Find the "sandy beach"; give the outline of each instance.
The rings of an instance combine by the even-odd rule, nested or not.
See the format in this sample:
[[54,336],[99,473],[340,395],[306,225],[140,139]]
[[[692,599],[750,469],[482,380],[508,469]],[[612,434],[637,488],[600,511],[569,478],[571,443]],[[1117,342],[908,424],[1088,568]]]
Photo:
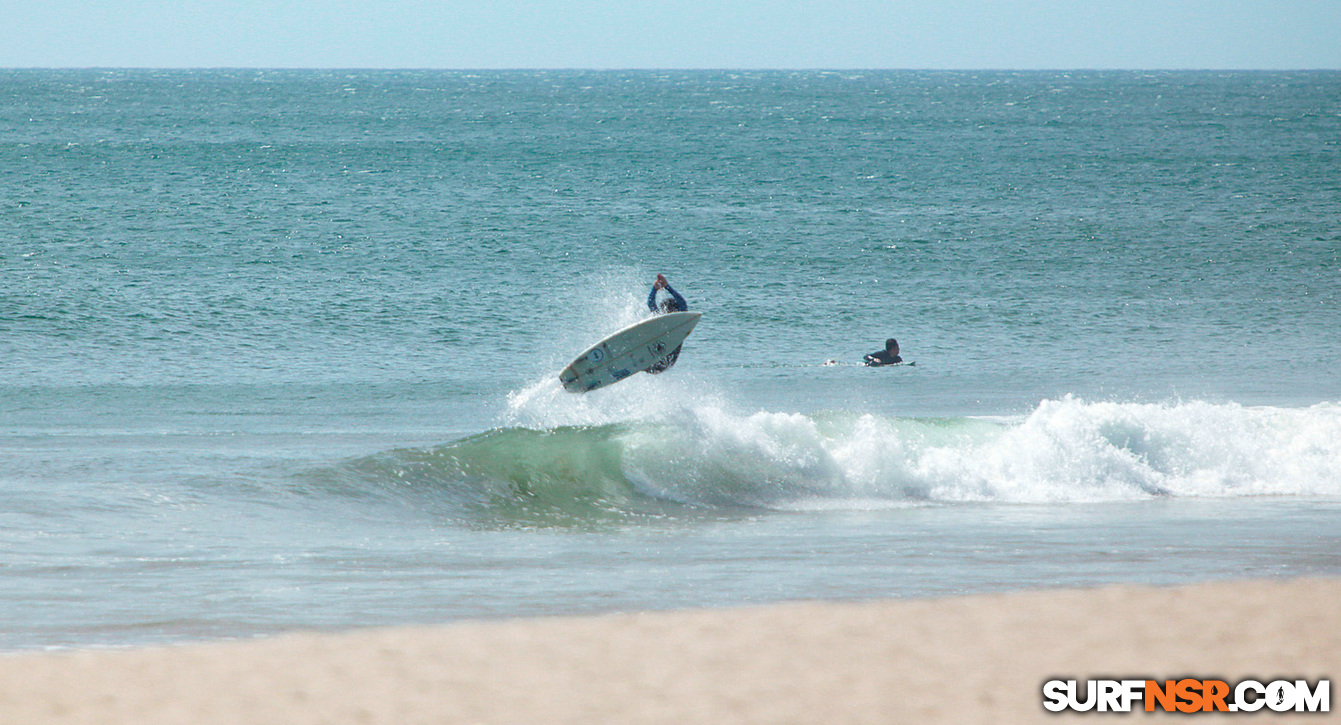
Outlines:
[[[1227,681],[1330,678],[1341,671],[1341,580],[1224,582],[1169,588],[1135,586],[861,603],[800,603],[765,607],[472,623],[334,633],[298,633],[260,640],[139,649],[13,654],[0,657],[0,723],[44,723],[150,724],[155,723],[438,723],[957,723],[1052,722],[1071,720],[1042,709],[1041,686],[1048,679],[1216,677]],[[1335,721],[1336,715],[1277,714],[1265,709],[1256,716],[1201,714],[1195,720]],[[1143,713],[1083,716],[1117,720],[1151,717]]]

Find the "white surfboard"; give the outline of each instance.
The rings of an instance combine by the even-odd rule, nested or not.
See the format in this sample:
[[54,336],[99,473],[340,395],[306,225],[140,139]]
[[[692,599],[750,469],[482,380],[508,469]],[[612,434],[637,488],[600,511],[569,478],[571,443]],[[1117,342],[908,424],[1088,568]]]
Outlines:
[[672,353],[691,332],[701,317],[700,312],[676,312],[656,316],[625,328],[607,337],[586,350],[570,363],[558,376],[568,392],[587,392],[619,381],[639,371],[645,371]]

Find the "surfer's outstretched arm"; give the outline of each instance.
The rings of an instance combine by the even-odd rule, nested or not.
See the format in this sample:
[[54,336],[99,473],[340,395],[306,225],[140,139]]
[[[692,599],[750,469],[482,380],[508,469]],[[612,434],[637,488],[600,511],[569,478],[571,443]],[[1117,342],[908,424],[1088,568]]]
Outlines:
[[684,297],[682,296],[668,284],[663,288],[672,296],[676,303],[677,311],[688,311],[688,304]]
[[688,304],[684,297],[672,288],[663,275],[658,274],[656,280],[653,285],[648,297],[647,303],[649,310],[655,313],[659,311],[656,302],[656,294],[659,289],[665,289],[673,298],[675,305],[676,311],[688,311]]

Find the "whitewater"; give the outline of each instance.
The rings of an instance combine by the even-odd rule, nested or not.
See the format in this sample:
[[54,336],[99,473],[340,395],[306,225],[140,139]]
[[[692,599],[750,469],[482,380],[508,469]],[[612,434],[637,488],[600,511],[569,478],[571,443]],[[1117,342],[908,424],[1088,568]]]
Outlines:
[[[1301,410],[1194,402],[1166,404],[1092,403],[1069,397],[1043,403],[1024,417],[894,418],[864,413],[730,413],[715,402],[663,412],[657,419],[604,421],[588,407],[574,417],[585,421],[540,429],[504,428],[430,451],[457,475],[502,478],[518,473],[489,470],[488,461],[505,447],[508,460],[539,458],[543,462],[533,482],[548,486],[581,485],[583,481],[615,481],[637,494],[694,505],[755,507],[784,510],[809,507],[853,507],[977,501],[1020,503],[1125,501],[1162,497],[1215,497],[1341,494],[1341,407],[1329,402]],[[514,408],[526,408],[535,398],[534,391],[514,397]],[[552,453],[534,456],[533,448],[552,447]],[[512,416],[536,418],[513,409]]]

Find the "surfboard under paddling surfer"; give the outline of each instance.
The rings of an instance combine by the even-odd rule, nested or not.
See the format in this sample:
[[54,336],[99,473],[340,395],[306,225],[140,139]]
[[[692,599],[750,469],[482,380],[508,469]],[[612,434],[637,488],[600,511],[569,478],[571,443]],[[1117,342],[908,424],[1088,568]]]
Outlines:
[[[647,300],[648,309],[655,314],[662,314],[688,311],[689,307],[686,299],[670,286],[664,275],[658,274],[653,284]],[[677,347],[666,356],[644,371],[650,374],[657,374],[674,365],[678,358],[682,345]],[[670,296],[657,304],[657,292],[664,289]]]

